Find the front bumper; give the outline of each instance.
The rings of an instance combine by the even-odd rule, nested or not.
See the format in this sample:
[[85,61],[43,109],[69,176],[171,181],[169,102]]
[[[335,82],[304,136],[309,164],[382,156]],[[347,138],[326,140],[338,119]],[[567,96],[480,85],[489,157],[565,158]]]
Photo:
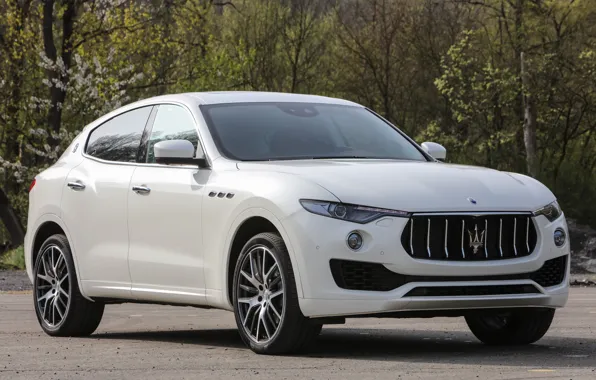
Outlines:
[[[300,210],[283,221],[293,249],[303,294],[299,301],[303,315],[310,317],[346,316],[364,314],[379,314],[395,312],[522,307],[563,307],[568,299],[569,267],[567,262],[564,281],[552,287],[543,287],[530,279],[500,280],[482,280],[481,276],[511,275],[534,272],[540,269],[548,260],[569,254],[569,239],[562,248],[554,246],[553,235],[556,228],[560,227],[568,231],[564,216],[551,223],[543,215],[534,219],[538,241],[533,253],[529,256],[503,260],[472,261],[443,261],[414,259],[403,249],[400,238],[408,219],[387,217],[364,225],[337,220],[316,215]],[[395,289],[387,291],[372,291],[350,290],[339,287],[332,275],[330,265],[331,259],[348,260],[381,264],[393,272],[409,276],[437,276],[448,281],[409,282]],[[533,293],[517,294],[446,296],[412,296],[408,293],[417,287],[467,287],[529,285],[537,290]],[[347,247],[345,240],[351,231],[358,231],[364,238],[364,245],[357,253]],[[474,281],[458,281],[457,278],[474,276]]]

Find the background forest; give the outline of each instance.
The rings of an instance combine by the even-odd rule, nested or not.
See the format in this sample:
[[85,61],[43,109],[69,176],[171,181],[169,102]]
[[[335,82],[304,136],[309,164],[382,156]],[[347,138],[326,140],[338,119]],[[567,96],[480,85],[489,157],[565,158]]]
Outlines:
[[596,227],[596,0],[111,0],[0,0],[0,183],[22,218],[26,218],[28,185],[34,176],[57,159],[76,132],[100,115],[138,99],[166,93],[215,90],[254,90],[308,93],[346,98],[373,108],[418,141],[434,140],[448,148],[448,161],[525,173],[540,179],[556,193],[568,216]]

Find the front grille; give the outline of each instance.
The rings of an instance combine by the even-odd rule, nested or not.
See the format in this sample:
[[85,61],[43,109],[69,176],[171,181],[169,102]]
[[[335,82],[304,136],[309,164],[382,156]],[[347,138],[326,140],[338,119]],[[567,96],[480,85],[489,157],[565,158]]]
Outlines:
[[340,288],[352,290],[381,291],[390,291],[408,283],[419,282],[478,281],[532,280],[543,287],[549,287],[561,284],[564,280],[566,272],[568,255],[549,260],[538,270],[534,272],[508,275],[470,276],[413,276],[400,274],[389,270],[381,264],[346,260],[331,259],[330,264],[331,272],[336,283]]
[[486,285],[482,286],[457,286],[435,287],[417,287],[408,292],[404,297],[438,297],[461,296],[474,296],[497,295],[528,294],[539,293],[535,286],[531,285]]
[[531,215],[527,214],[479,215],[446,215],[434,214],[432,215],[415,215],[410,218],[401,236],[402,245],[411,256],[418,259],[466,261],[497,260],[528,256],[533,252],[537,242],[537,234]]

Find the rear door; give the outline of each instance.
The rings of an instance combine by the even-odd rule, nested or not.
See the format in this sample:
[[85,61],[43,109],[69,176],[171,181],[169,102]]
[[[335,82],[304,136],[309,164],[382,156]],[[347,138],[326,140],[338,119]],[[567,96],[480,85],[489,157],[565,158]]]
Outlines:
[[138,166],[133,175],[128,193],[128,230],[130,238],[129,263],[133,285],[132,294],[136,298],[145,300],[201,304],[205,301],[205,290],[201,227],[201,205],[204,188],[211,171],[192,165],[163,165],[155,163],[153,148],[158,141],[181,139],[190,141],[196,147],[200,143],[194,118],[184,106],[169,104],[159,105],[152,128],[148,134],[144,163]]
[[90,296],[130,298],[130,275],[127,258],[128,254],[127,199],[131,178],[136,166],[136,161],[143,131],[149,119],[153,106],[148,106],[132,110],[114,117],[90,132],[85,148],[85,158],[78,166],[71,170],[67,178],[62,198],[63,219],[70,233],[79,268],[79,273],[85,293]]

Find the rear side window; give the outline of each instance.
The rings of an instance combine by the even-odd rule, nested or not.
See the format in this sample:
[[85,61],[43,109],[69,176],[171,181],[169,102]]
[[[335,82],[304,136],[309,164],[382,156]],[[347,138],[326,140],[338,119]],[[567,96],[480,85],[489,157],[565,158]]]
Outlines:
[[86,150],[87,154],[97,158],[110,161],[125,162],[136,162],[137,153],[145,126],[149,117],[152,107],[148,106],[130,111],[115,117],[106,122],[91,132],[87,143]]

